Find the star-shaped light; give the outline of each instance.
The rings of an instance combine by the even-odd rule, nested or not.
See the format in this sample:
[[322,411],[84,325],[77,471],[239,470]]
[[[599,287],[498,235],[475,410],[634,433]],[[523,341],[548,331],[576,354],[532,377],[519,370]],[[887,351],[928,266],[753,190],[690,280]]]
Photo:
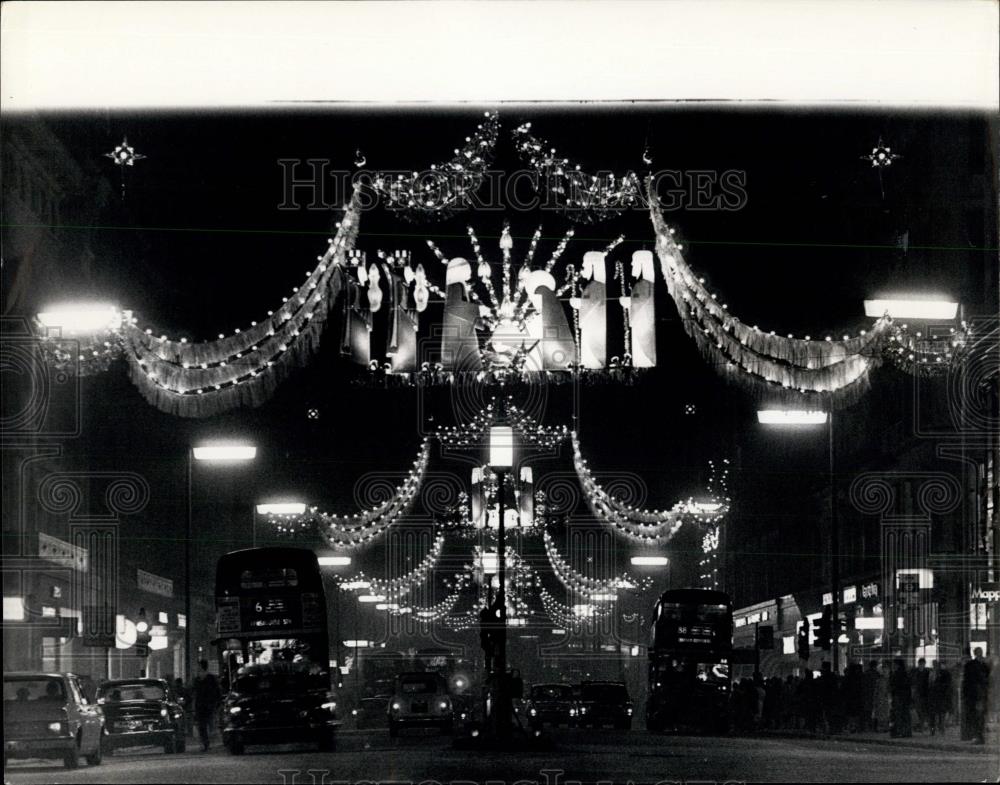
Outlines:
[[116,147],[113,152],[106,153],[105,157],[110,157],[117,166],[134,166],[135,162],[145,158],[146,156],[140,153],[136,153],[134,148],[128,144],[127,137],[123,137],[123,142]]
[[882,138],[880,137],[877,144],[868,155],[861,156],[862,159],[866,159],[870,161],[872,166],[881,168],[891,166],[893,161],[903,156],[892,152],[891,147],[884,144]]

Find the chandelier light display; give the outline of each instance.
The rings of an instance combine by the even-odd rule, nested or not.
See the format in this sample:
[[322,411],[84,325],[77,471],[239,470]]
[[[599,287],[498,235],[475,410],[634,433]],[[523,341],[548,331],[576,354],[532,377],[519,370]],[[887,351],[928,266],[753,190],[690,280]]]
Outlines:
[[[632,383],[643,369],[657,366],[655,289],[661,276],[689,335],[717,371],[761,397],[796,398],[806,406],[820,395],[838,406],[853,402],[867,389],[871,371],[887,361],[910,373],[942,373],[966,361],[969,346],[982,340],[967,323],[915,330],[886,313],[852,335],[795,338],[740,321],[691,268],[671,227],[667,227],[649,179],[643,196],[636,173],[591,175],[561,156],[525,124],[513,130],[514,146],[534,171],[550,203],[576,221],[604,220],[648,201],[656,251],[634,251],[630,262],[613,256],[624,237],[564,262],[575,233],[568,229],[544,261],[538,261],[543,230],[539,227],[519,256],[508,225],[502,226],[497,257],[488,256],[471,226],[467,230],[472,259],[446,255],[431,238],[423,241],[438,262],[415,263],[409,250],[380,251],[371,259],[356,246],[361,220],[363,188],[373,190],[387,211],[409,220],[438,220],[470,205],[494,155],[500,128],[497,114],[488,112],[451,159],[410,175],[380,175],[358,184],[326,249],[303,282],[262,318],[208,342],[170,336],[140,324],[138,313],[124,308],[70,345],[66,320],[54,311],[39,314],[39,333],[49,362],[70,373],[104,372],[123,357],[131,380],[150,404],[165,412],[183,417],[205,417],[264,403],[293,369],[310,362],[329,323],[339,330],[341,354],[368,370],[370,380],[380,384],[510,383],[542,376],[553,382],[569,380]],[[887,166],[897,154],[876,148],[873,166]],[[382,320],[387,321],[386,346],[374,346],[372,337]],[[418,336],[442,336],[427,357]],[[140,157],[123,144],[119,166]],[[432,294],[442,302],[442,315],[427,313]],[[619,513],[601,502],[602,514],[616,520]],[[609,336],[621,334],[621,346],[609,346]],[[608,330],[614,318],[623,329]]]

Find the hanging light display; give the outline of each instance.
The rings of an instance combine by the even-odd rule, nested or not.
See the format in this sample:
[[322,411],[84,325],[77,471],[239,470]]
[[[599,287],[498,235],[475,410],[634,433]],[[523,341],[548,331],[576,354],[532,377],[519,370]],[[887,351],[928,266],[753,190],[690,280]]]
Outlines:
[[472,197],[482,184],[493,157],[500,127],[498,114],[485,111],[482,121],[448,161],[432,165],[419,172],[415,171],[409,176],[401,174],[393,176],[377,175],[371,184],[384,200],[387,208],[400,217],[410,221],[443,220],[473,205]]
[[524,162],[534,169],[537,180],[537,188],[545,197],[545,206],[560,209],[570,220],[587,223],[605,220],[619,215],[627,209],[639,203],[642,191],[639,177],[631,171],[622,176],[604,172],[594,174],[584,171],[580,165],[571,163],[569,159],[558,156],[556,149],[532,133],[530,121],[517,127],[513,132],[514,143]]

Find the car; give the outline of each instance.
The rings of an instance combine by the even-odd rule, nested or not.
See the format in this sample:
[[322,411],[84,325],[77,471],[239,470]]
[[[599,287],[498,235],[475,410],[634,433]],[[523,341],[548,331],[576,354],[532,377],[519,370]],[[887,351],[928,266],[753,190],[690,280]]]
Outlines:
[[579,726],[598,727],[609,724],[621,729],[630,729],[632,722],[633,706],[624,682],[600,681],[585,681],[580,684],[577,690],[578,695],[576,703],[576,721]]
[[357,727],[365,728],[387,727],[387,714],[391,696],[387,695],[380,695],[372,697],[363,698],[360,702],[355,714]]
[[394,692],[388,710],[389,732],[391,737],[396,737],[401,729],[408,726],[437,726],[445,733],[452,732],[454,725],[454,710],[445,679],[439,674],[431,672],[411,672],[399,674],[395,679]]
[[151,745],[162,747],[166,754],[186,751],[186,723],[183,707],[167,681],[153,678],[138,678],[106,681],[99,686],[97,700],[105,715],[108,751],[125,747]]
[[575,724],[575,713],[574,690],[572,685],[559,683],[534,684],[530,689],[526,707],[527,716],[532,727],[538,728],[545,724],[558,725],[563,724],[570,725]]
[[337,718],[336,703],[330,689],[328,675],[317,671],[306,662],[274,662],[247,665],[239,669],[221,708],[223,742],[232,755],[242,755],[247,745],[298,742],[313,742],[323,751],[334,750],[336,742],[336,730],[341,724]]
[[105,747],[105,719],[99,705],[91,703],[84,694],[77,676],[70,673],[10,672],[4,674],[4,766],[9,758],[61,758],[66,768],[78,768],[81,757],[94,766],[101,764]]

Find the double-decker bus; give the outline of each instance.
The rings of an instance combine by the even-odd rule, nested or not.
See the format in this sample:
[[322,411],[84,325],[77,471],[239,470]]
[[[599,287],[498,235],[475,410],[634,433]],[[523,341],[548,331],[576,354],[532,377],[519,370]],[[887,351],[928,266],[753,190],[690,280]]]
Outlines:
[[646,726],[651,731],[694,729],[721,732],[728,730],[730,709],[732,638],[732,605],[727,593],[706,589],[679,589],[665,591],[656,603],[651,629],[649,652],[649,686],[646,710]]
[[327,610],[318,559],[312,550],[286,547],[267,547],[237,551],[222,556],[217,564],[216,581],[217,638],[220,672],[227,695],[222,717],[223,740],[232,753],[239,754],[247,744],[312,739],[324,747],[331,747],[336,726],[335,707],[331,689]]

